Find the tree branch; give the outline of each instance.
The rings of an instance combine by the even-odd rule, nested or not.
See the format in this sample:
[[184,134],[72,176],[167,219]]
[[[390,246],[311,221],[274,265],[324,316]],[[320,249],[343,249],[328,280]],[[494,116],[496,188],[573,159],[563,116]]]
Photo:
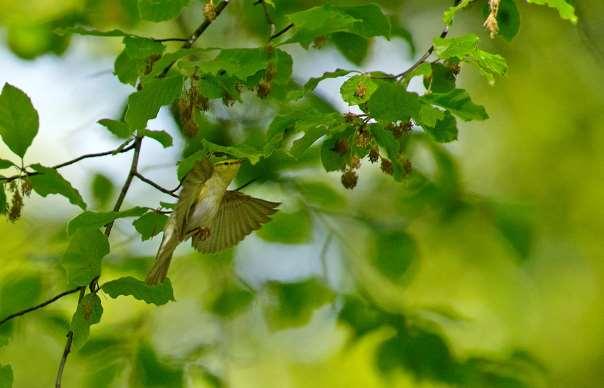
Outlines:
[[[133,144],[134,152],[130,168],[128,175],[114,206],[113,211],[118,211],[120,210],[133,179],[137,171],[143,137],[141,136],[137,136]],[[73,340],[73,331],[69,330],[67,334],[67,339],[57,373],[57,376],[55,382],[55,388],[61,388],[63,371],[69,354],[70,353]],[[97,280],[98,282],[98,276],[91,281],[89,286],[91,293],[96,293],[98,290]],[[111,221],[105,228],[105,236],[109,237],[115,221]],[[79,305],[85,293],[86,287],[79,287],[80,295],[78,302]]]
[[[212,19],[205,18],[204,20],[192,34],[182,46],[182,49],[186,49],[191,48],[194,44],[213,22],[222,12],[230,2],[229,0],[223,0],[216,6],[215,11],[215,17]],[[159,78],[165,77],[176,61],[173,61],[163,70],[159,76]]]
[[17,317],[24,315],[28,313],[42,308],[66,296],[74,293],[80,290],[80,287],[78,287],[73,289],[65,291],[59,294],[44,302],[37,305],[14,313],[0,320],[0,326],[9,321]]
[[295,24],[291,23],[281,30],[275,33],[271,36],[269,40],[271,41],[275,39],[284,34],[292,28],[295,26],[293,25]]
[[174,193],[178,188],[174,190],[169,190],[165,188],[153,181],[145,177],[136,171],[134,175],[136,177],[143,182],[153,187],[158,190],[175,198],[178,198],[178,195],[174,194]]
[[[413,65],[403,72],[398,74],[392,77],[398,79],[403,78],[409,74],[417,68],[422,64],[426,62],[426,61],[434,51],[434,45],[431,45],[424,55],[421,56]],[[443,30],[439,36],[440,38],[444,38],[448,35],[449,29],[447,25]]]
[[[84,159],[91,158],[100,157],[109,155],[113,155],[127,152],[135,148],[134,144],[121,148],[119,148],[109,151],[87,154],[78,157],[69,161],[50,167],[54,169],[59,169],[76,163]],[[25,172],[24,174],[16,175],[9,177],[4,178],[0,176],[0,180],[5,180],[7,183],[25,176],[34,176],[40,174],[37,172]]]

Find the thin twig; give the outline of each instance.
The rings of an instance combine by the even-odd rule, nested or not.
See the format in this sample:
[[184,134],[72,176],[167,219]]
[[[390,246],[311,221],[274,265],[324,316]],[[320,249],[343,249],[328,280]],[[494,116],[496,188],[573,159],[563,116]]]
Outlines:
[[[118,154],[127,152],[135,148],[133,144],[118,150],[114,149],[114,150],[96,153],[86,154],[78,157],[69,161],[50,167],[54,169],[59,169],[76,163],[84,159],[91,158],[100,157],[110,155]],[[32,176],[39,175],[39,172],[25,172],[22,174],[4,178],[0,178],[0,180],[5,180],[7,183],[25,176]]]
[[265,0],[259,0],[254,3],[254,5],[256,5],[260,4],[262,7],[263,11],[266,21],[269,26],[270,30],[269,36],[269,40],[271,40],[276,28],[275,24],[268,10],[268,8]]
[[24,315],[28,313],[42,308],[66,296],[74,293],[80,290],[80,287],[76,287],[76,288],[69,290],[63,292],[59,294],[44,302],[37,305],[14,313],[0,320],[0,326],[9,321],[17,317]]
[[271,41],[275,39],[289,31],[290,29],[294,27],[294,24],[292,23],[286,26],[286,27],[272,35],[269,40],[271,40]]
[[133,175],[143,182],[153,187],[158,190],[175,198],[178,198],[178,195],[174,194],[174,191],[172,191],[163,187],[155,182],[147,178],[140,174],[140,173],[137,172]]
[[[187,49],[191,48],[194,44],[213,22],[222,12],[226,7],[229,3],[229,0],[223,0],[216,6],[215,11],[215,17],[212,19],[205,18],[204,20],[182,46],[182,49]],[[169,71],[176,62],[177,61],[173,61],[163,70],[159,76],[159,78],[163,78],[167,75]]]
[[[62,379],[63,373],[68,356],[71,351],[71,348],[73,340],[73,331],[69,330],[67,334],[67,339],[65,347],[62,356],[59,366],[55,383],[55,388],[61,388]],[[79,287],[80,294],[78,300],[78,307],[85,294],[86,287]]]
[[[431,45],[424,55],[421,56],[413,65],[403,72],[393,77],[394,78],[399,79],[405,77],[425,62],[430,56],[434,50],[434,45]],[[443,30],[439,36],[440,38],[444,38],[448,35],[449,29],[447,25]]]
[[252,179],[246,183],[235,189],[234,191],[239,191],[245,188],[258,180],[258,178],[254,178]]
[[158,42],[186,42],[190,39],[186,38],[154,38],[153,41]]

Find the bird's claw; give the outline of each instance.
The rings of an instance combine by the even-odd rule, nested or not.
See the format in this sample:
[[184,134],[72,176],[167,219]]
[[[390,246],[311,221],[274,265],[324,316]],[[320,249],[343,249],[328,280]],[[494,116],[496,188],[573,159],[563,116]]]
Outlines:
[[196,237],[198,237],[202,241],[207,239],[210,235],[210,229],[205,227],[203,228],[198,228],[195,233]]

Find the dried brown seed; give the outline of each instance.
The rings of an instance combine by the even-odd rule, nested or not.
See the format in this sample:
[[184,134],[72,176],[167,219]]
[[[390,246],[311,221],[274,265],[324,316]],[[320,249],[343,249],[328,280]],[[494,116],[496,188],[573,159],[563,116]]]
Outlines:
[[391,161],[387,159],[382,157],[381,160],[381,170],[385,173],[389,175],[392,175],[393,173],[393,166]]
[[358,179],[358,175],[355,171],[351,170],[348,170],[342,174],[341,178],[341,182],[343,186],[347,189],[352,189],[357,186]]

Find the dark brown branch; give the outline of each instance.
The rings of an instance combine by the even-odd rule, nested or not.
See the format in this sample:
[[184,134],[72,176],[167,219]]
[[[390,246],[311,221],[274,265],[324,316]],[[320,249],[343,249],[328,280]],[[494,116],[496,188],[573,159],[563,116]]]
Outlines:
[[[73,332],[71,329],[67,334],[67,339],[66,343],[61,359],[58,370],[57,375],[55,382],[55,388],[61,388],[62,379],[63,373],[68,356],[71,351],[71,348],[73,340]],[[79,287],[80,294],[78,300],[78,307],[85,294],[86,287]]]
[[[129,151],[135,148],[133,144],[120,149],[116,149],[109,151],[87,154],[78,157],[72,160],[50,167],[54,169],[59,169],[76,163],[84,159],[91,158],[99,157],[117,154],[124,153]],[[26,172],[22,174],[4,178],[0,178],[0,180],[4,180],[8,182],[21,178],[24,176],[34,176],[40,174],[37,172]]]
[[178,188],[172,191],[165,188],[137,172],[133,175],[143,182],[151,186],[160,191],[173,197],[178,198],[178,195],[174,194],[174,193]]
[[73,289],[65,291],[59,294],[44,302],[32,307],[19,311],[8,316],[0,320],[0,326],[9,321],[17,317],[24,315],[28,313],[42,308],[66,296],[74,293],[80,290],[80,287],[78,287]]
[[295,26],[293,25],[295,24],[291,23],[281,30],[272,35],[269,40],[271,40],[271,41],[275,39],[289,31],[289,30]]
[[[215,17],[212,19],[205,18],[204,20],[193,33],[186,41],[181,48],[186,49],[191,48],[200,37],[207,29],[213,22],[222,12],[226,7],[229,3],[229,0],[223,0],[216,6],[215,11]],[[162,78],[167,75],[169,71],[176,62],[176,60],[167,66],[161,73],[158,78]]]

